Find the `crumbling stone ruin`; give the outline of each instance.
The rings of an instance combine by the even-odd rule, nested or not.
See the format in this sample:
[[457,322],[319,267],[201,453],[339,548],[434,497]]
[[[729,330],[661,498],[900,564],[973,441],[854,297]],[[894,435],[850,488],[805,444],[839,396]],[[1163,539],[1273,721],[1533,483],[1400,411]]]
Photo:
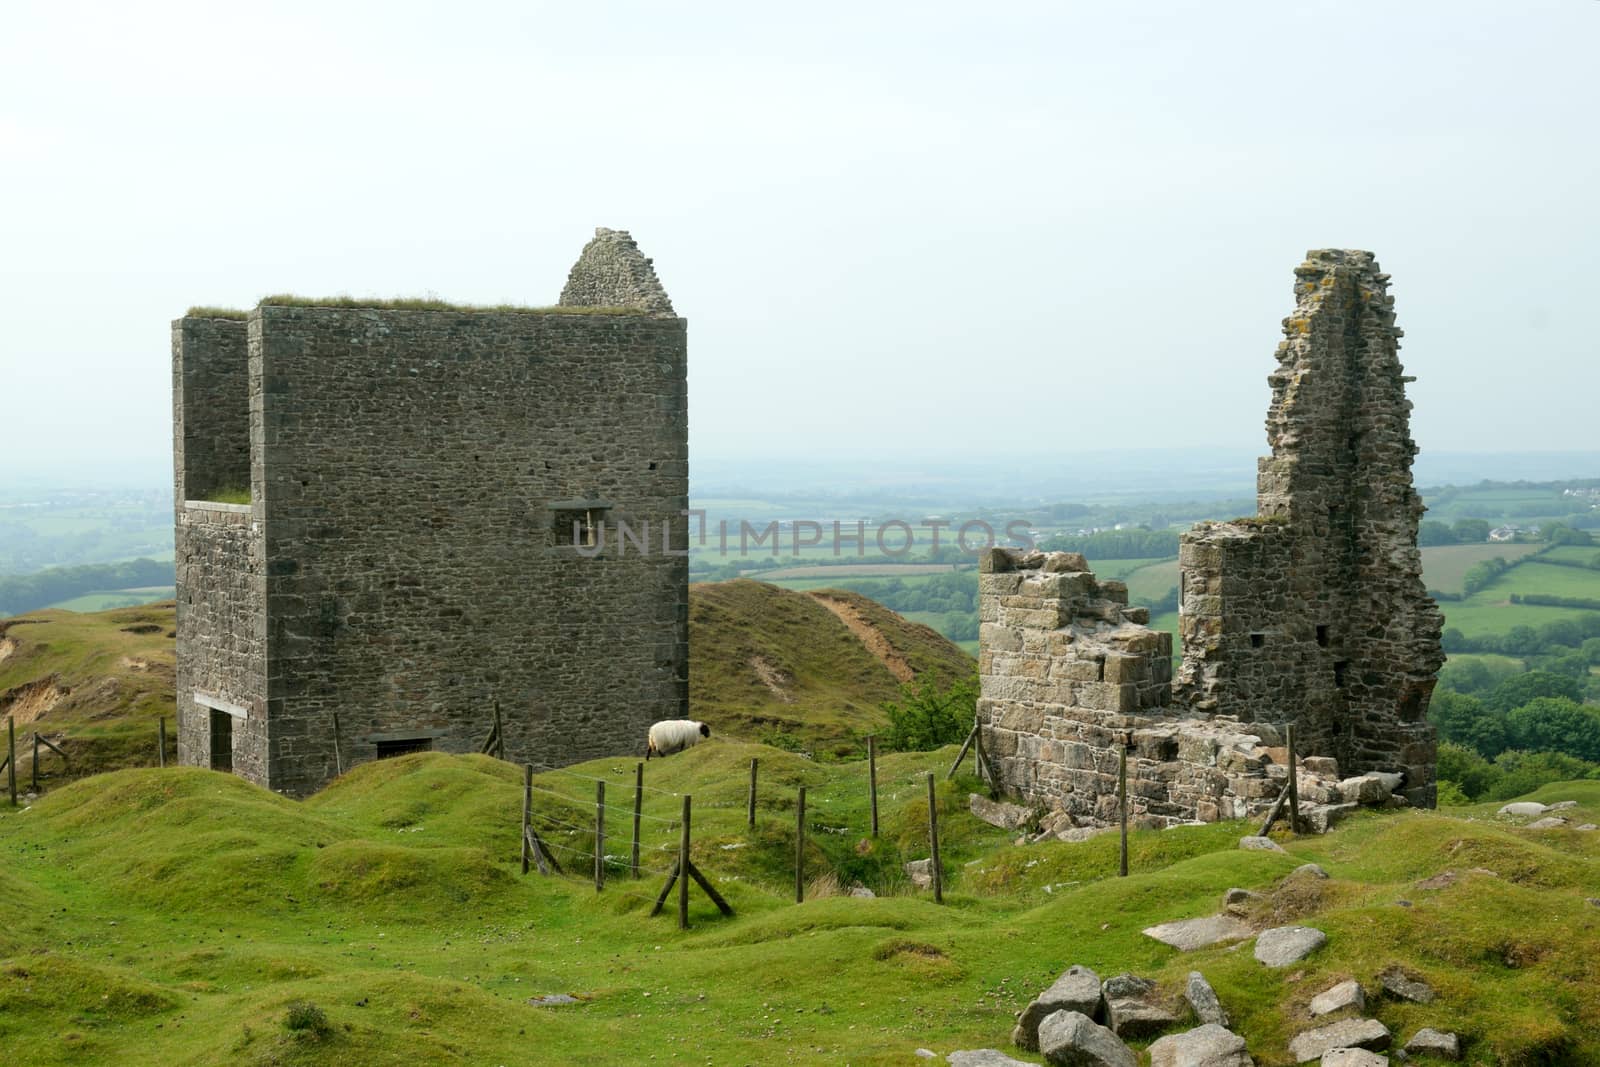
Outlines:
[[[505,757],[553,766],[638,747],[651,721],[687,715],[687,452],[686,327],[629,234],[600,228],[574,267],[557,308],[472,309],[263,303],[241,318],[187,316],[173,323],[180,761],[227,769],[280,792],[305,795],[354,763],[418,748],[477,752],[501,709]],[[618,521],[648,542],[618,543]],[[229,489],[249,496],[248,504],[216,502]]]
[[1128,746],[1130,795],[1149,825],[1254,815],[1272,804],[1287,774],[1280,726],[1294,723],[1308,802],[1333,806],[1383,800],[1394,790],[1415,806],[1434,804],[1436,743],[1425,713],[1443,656],[1439,642],[1442,617],[1423,587],[1416,529],[1424,507],[1412,484],[1409,410],[1388,279],[1367,251],[1320,250],[1296,270],[1296,309],[1285,321],[1267,424],[1272,454],[1259,460],[1258,517],[1200,525],[1183,536],[1180,550],[1182,662],[1173,678],[1169,635],[1149,630],[1144,609],[1128,608],[1125,585],[1098,581],[1078,554],[991,549],[980,567],[980,724],[1003,787],[1084,827],[1114,819],[1118,757]]

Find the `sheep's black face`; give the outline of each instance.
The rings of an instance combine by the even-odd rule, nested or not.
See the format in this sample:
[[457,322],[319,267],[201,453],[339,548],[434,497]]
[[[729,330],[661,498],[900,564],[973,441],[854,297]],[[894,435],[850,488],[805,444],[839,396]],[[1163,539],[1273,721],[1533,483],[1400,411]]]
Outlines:
[[709,738],[710,734],[709,724],[701,723],[700,726],[700,732],[703,737]]

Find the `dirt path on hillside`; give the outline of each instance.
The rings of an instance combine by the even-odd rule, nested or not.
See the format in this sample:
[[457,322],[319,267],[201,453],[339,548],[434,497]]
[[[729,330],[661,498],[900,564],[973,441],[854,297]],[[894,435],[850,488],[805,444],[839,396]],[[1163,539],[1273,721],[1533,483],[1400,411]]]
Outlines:
[[839,618],[844,624],[871,653],[879,659],[897,680],[903,683],[913,681],[916,673],[903,654],[892,645],[884,634],[870,622],[849,602],[812,591],[811,596]]

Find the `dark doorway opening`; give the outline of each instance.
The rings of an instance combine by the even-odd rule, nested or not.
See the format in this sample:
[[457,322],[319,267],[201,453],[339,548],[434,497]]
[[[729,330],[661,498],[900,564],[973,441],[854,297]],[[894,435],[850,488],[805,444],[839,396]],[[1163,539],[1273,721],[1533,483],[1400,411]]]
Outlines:
[[395,757],[416,752],[431,751],[434,744],[431,737],[401,739],[376,741],[377,758],[382,759]]
[[210,767],[214,770],[231,773],[233,769],[233,751],[232,734],[233,716],[220,710],[210,709]]

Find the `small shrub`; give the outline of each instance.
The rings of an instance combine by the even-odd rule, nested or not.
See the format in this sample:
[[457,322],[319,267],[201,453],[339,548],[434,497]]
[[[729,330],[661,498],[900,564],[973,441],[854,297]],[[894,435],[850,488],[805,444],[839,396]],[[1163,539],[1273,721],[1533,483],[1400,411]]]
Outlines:
[[317,1038],[324,1038],[332,1034],[333,1028],[325,1012],[313,1003],[306,1001],[297,1001],[288,1005],[283,1022],[284,1027],[292,1033],[303,1034]]

